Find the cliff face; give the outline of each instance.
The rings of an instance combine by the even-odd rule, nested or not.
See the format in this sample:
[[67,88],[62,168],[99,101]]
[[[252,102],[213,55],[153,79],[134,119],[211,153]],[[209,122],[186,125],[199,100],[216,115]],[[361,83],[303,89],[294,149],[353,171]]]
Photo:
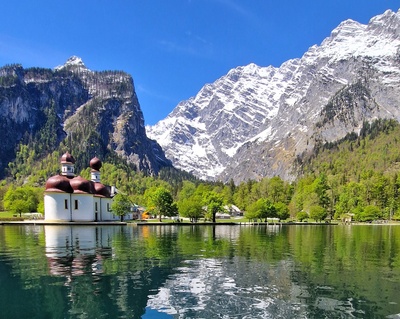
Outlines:
[[171,165],[157,143],[146,137],[143,115],[135,91],[132,77],[121,71],[94,72],[86,68],[80,58],[72,57],[63,65],[53,70],[37,68],[24,69],[19,65],[6,66],[0,69],[0,135],[4,139],[0,145],[0,168],[1,172],[15,157],[17,147],[20,142],[27,142],[35,138],[44,144],[43,155],[56,149],[63,140],[70,148],[72,152],[81,154],[81,160],[85,161],[93,155],[103,156],[110,152],[114,152],[136,166],[140,170],[150,174],[157,174],[161,167]]
[[367,25],[350,20],[342,22],[319,46],[314,45],[300,58],[287,61],[277,68],[271,66],[261,67],[253,64],[233,69],[212,84],[205,85],[196,96],[180,103],[166,118],[155,125],[147,128],[147,134],[160,143],[175,167],[191,172],[200,178],[227,181],[232,178],[237,182],[246,180],[278,175],[287,180],[295,179],[297,173],[293,170],[295,159],[313,151],[314,146],[318,143],[331,142],[343,138],[347,133],[360,131],[364,121],[370,122],[378,118],[389,118],[400,120],[400,12],[388,11],[371,19]]

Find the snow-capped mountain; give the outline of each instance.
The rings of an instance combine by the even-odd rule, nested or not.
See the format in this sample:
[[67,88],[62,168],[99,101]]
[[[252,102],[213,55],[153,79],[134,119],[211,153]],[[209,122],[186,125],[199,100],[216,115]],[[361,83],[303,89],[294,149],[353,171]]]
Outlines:
[[297,174],[293,169],[294,160],[313,149],[316,143],[334,141],[353,131],[358,132],[364,121],[370,121],[376,118],[394,118],[400,121],[400,10],[396,13],[389,10],[371,19],[367,25],[350,20],[343,21],[320,45],[314,45],[300,58],[287,61],[277,68],[271,66],[263,67],[252,64],[235,68],[211,84],[205,85],[196,96],[180,103],[165,119],[146,129],[149,137],[158,141],[174,165],[205,179],[217,179],[226,181],[232,178],[237,182],[249,179],[278,175],[285,179],[291,179]]

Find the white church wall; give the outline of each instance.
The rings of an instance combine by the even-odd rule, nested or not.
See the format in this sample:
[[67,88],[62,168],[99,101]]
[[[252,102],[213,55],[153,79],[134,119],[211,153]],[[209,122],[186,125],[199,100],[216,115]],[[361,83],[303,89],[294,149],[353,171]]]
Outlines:
[[91,194],[72,194],[71,196],[72,212],[72,220],[75,221],[94,221],[95,218],[94,213],[94,204],[93,195]]
[[101,198],[101,210],[102,220],[107,221],[114,220],[118,220],[118,216],[116,216],[112,213],[111,209],[112,199],[110,198]]
[[45,220],[50,220],[71,221],[71,199],[70,201],[71,194],[67,193],[45,193],[44,198],[45,216]]

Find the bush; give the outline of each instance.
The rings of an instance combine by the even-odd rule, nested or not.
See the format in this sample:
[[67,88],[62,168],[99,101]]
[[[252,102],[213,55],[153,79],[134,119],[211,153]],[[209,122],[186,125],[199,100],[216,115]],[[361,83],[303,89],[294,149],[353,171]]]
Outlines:
[[321,221],[326,218],[327,214],[326,210],[322,207],[318,205],[315,205],[310,207],[310,218],[311,218],[317,221]]
[[365,207],[360,216],[360,220],[363,221],[371,221],[379,219],[382,217],[382,214],[380,210],[377,206],[371,205]]
[[301,212],[298,212],[296,216],[297,220],[301,221],[300,222],[309,217],[307,213],[303,211],[299,211]]

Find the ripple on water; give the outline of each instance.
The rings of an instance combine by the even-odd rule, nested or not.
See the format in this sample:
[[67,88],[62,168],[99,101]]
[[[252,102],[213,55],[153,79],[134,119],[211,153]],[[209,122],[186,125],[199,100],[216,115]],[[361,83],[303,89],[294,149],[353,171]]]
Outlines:
[[[290,318],[306,318],[305,308],[288,300],[284,300],[279,297],[280,293],[276,286],[272,284],[268,285],[256,284],[252,281],[243,280],[237,276],[237,267],[248,267],[249,263],[237,260],[233,262],[223,259],[189,260],[185,261],[185,266],[178,268],[178,273],[169,276],[163,287],[159,289],[158,293],[150,297],[147,306],[152,309],[168,314],[176,318]],[[263,270],[253,266],[253,268],[248,268],[249,277]]]

